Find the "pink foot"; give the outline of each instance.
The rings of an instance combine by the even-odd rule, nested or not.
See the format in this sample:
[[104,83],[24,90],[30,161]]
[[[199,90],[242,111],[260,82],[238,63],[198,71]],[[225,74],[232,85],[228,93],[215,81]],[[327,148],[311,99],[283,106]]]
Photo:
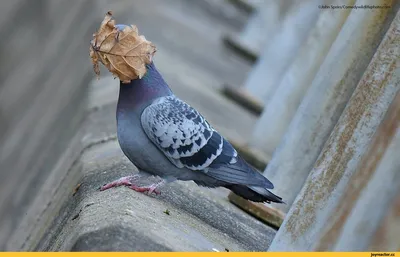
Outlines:
[[153,193],[157,195],[161,194],[161,192],[156,188],[164,184],[164,180],[161,181],[157,183],[149,185],[150,186],[143,186],[143,187],[135,185],[134,181],[138,179],[140,177],[137,175],[132,175],[134,176],[129,176],[123,177],[119,179],[104,185],[100,188],[100,192],[114,187],[125,186],[126,186],[135,191],[145,193],[146,191],[149,195]]
[[146,191],[150,196],[150,194],[155,193],[156,195],[160,195],[161,193],[157,188],[158,184],[151,184],[153,185],[142,187],[141,187],[134,185],[128,187],[137,192],[145,193]]
[[134,175],[132,176],[127,176],[106,184],[101,187],[100,186],[100,191],[103,191],[114,187],[125,186],[132,186],[133,183],[131,183],[139,177],[138,175]]

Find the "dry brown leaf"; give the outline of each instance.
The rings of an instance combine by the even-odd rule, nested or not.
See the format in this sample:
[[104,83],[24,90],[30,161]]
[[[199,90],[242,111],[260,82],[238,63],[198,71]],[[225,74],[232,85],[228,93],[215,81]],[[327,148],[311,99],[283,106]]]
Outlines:
[[106,68],[116,77],[117,77],[124,83],[128,83],[132,80],[143,77],[146,72],[146,64],[150,64],[153,56],[156,51],[156,46],[149,41],[143,36],[139,35],[137,27],[134,25],[126,26],[122,29],[118,29],[112,17],[112,12],[108,11],[98,30],[93,36],[90,48],[90,55],[95,73],[99,76],[100,75],[99,62],[103,63]]

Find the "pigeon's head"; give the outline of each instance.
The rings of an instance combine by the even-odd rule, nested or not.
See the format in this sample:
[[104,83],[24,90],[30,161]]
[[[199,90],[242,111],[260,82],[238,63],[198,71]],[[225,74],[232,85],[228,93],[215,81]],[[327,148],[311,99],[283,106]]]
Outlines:
[[138,28],[134,25],[116,24],[111,11],[106,13],[106,14],[97,32],[94,33],[90,45],[90,56],[92,61],[94,72],[99,76],[100,72],[99,63],[101,63],[112,73],[114,77],[118,77],[123,83],[129,83],[133,80],[140,79],[147,73],[147,64],[152,64],[152,58],[156,51],[155,45],[151,42],[147,40],[144,36],[139,34]]

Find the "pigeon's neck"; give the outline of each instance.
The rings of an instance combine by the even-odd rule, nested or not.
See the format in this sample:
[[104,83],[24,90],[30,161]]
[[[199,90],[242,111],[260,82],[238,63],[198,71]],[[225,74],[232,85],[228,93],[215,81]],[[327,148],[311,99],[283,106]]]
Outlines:
[[140,112],[150,104],[151,104],[154,99],[164,96],[172,95],[172,92],[164,80],[161,75],[157,70],[153,62],[147,66],[147,71],[145,75],[140,79],[133,80],[129,83],[124,83],[120,82],[120,90],[118,104],[118,110],[129,110],[133,111]]

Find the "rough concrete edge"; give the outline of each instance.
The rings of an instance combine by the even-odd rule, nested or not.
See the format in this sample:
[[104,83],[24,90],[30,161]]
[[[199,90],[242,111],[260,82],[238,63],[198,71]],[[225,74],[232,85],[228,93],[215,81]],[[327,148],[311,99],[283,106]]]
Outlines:
[[[60,201],[57,201],[53,207],[51,202],[46,208],[52,210],[45,210],[50,212],[55,215],[47,217],[46,224],[44,227],[41,227],[39,232],[35,235],[36,239],[30,243],[27,247],[27,251],[46,251],[47,247],[43,247],[51,240],[52,236],[62,227],[54,225],[61,219],[68,219],[69,213],[65,209],[65,203],[68,202],[74,193],[66,191],[65,197],[62,199],[56,199]],[[78,157],[72,164],[67,173],[62,179],[63,181],[68,177],[75,177],[73,182],[69,183],[67,187],[72,189],[79,182],[81,169],[82,167]]]
[[224,96],[233,101],[247,110],[256,115],[260,115],[262,112],[264,108],[263,104],[253,97],[248,94],[244,91],[240,89],[235,88],[232,86],[225,84],[222,88],[221,92]]
[[[142,234],[138,235],[138,231],[128,229],[121,224],[102,228],[101,229],[84,233],[79,236],[78,240],[73,243],[70,248],[70,252],[112,252],[117,250],[119,252],[170,252],[174,251],[170,248],[153,240],[146,235]],[[110,247],[109,243],[114,238],[119,236],[126,237],[133,240],[129,241],[132,245],[127,250],[126,246],[116,246]],[[136,248],[135,245],[141,245],[146,244],[151,245],[151,248]],[[132,235],[137,237],[132,239]]]
[[[265,226],[260,221],[249,215],[230,203],[226,197],[221,197],[217,199],[213,197],[205,197],[206,201],[200,201],[200,204],[185,200],[186,197],[180,198],[188,192],[194,193],[195,199],[204,195],[208,195],[209,191],[187,190],[188,185],[184,182],[165,185],[172,188],[176,195],[171,197],[171,194],[162,194],[159,200],[177,209],[178,213],[183,212],[202,223],[208,224],[211,229],[219,231],[224,235],[228,235],[230,241],[241,246],[239,251],[267,251],[264,247],[270,243],[276,231],[268,226],[269,231],[259,226]],[[71,191],[70,197],[65,203],[64,207],[56,217],[57,219],[49,234],[46,235],[47,239],[36,251],[70,251],[70,246],[72,250],[75,241],[71,241],[62,247],[58,248],[60,241],[59,231],[64,230],[63,234],[69,234],[65,229],[72,220],[81,216],[81,212],[88,206],[97,201],[89,200],[87,193],[83,193],[90,187],[92,192],[98,186],[110,181],[111,177],[119,177],[131,174],[133,165],[130,161],[121,155],[118,159],[123,160],[123,163],[110,161],[106,160],[105,163],[113,163],[123,168],[114,169],[114,172],[99,176],[98,168],[102,167],[101,175],[106,170],[111,170],[110,167],[96,164],[90,169],[86,169],[82,177],[79,182],[81,186],[77,188],[75,196],[72,198],[72,187],[70,187]],[[230,222],[221,225],[221,220],[217,223],[215,219],[211,219],[215,222],[208,222],[210,213],[224,213],[229,218]],[[215,205],[216,208],[210,208],[211,212],[206,211],[200,214],[203,211],[189,211],[193,208],[201,210],[207,210],[210,205]],[[245,241],[247,237],[264,230],[264,232],[255,237],[250,241]],[[90,153],[92,149],[96,149],[102,144],[97,144],[93,147],[85,151]],[[243,226],[238,225],[238,222],[245,225],[249,234],[244,233]],[[236,249],[231,245],[219,244],[225,246],[229,249]],[[254,242],[255,239],[265,242],[261,245]],[[221,212],[221,208],[226,209],[222,206],[228,207],[227,212]],[[248,227],[247,223],[251,219],[253,220]],[[89,177],[96,177],[95,182]],[[239,232],[233,232],[232,230],[236,231],[239,227]],[[263,233],[266,237],[260,237]],[[85,158],[81,159],[86,163]],[[162,189],[165,193],[166,188]],[[118,147],[115,141],[115,147]],[[114,195],[119,192],[113,192]],[[193,204],[198,206],[194,208]],[[260,245],[258,248],[254,245]],[[231,229],[226,230],[227,227]],[[91,158],[88,159],[92,162]]]
[[[35,244],[31,244],[29,251],[48,251],[50,246],[54,239],[53,235],[58,233],[62,228],[64,224],[68,221],[71,216],[71,212],[67,211],[73,209],[77,206],[79,201],[71,207],[67,204],[74,196],[79,189],[81,185],[80,181],[82,180],[84,174],[80,173],[82,167],[81,158],[84,153],[91,148],[95,146],[109,141],[116,140],[116,136],[110,136],[106,138],[103,138],[94,142],[82,143],[80,145],[80,149],[77,149],[78,154],[75,154],[76,157],[69,167],[68,171],[62,179],[63,181],[68,177],[74,177],[72,183],[69,183],[67,188],[73,189],[70,193],[66,195],[64,199],[57,204],[57,206],[54,206],[52,212],[54,216],[48,218],[47,226],[41,229],[41,234],[37,235],[38,237]],[[76,137],[82,139],[87,128],[87,124],[86,122],[81,125],[80,131],[77,133]],[[94,112],[98,109],[93,110],[89,109],[86,116],[87,117]],[[71,176],[71,172],[75,174],[75,176]]]
[[247,200],[231,192],[228,196],[229,201],[243,210],[248,213],[255,217],[266,224],[275,229],[279,229],[279,228],[283,222],[285,215],[282,211],[276,209],[265,205],[260,203],[255,203]]
[[242,57],[248,61],[253,64],[258,60],[259,54],[245,46],[232,35],[228,34],[229,35],[224,35],[222,38],[224,45],[233,51],[238,55]]
[[[167,240],[161,239],[157,239],[157,232],[149,230],[145,230],[141,229],[142,225],[133,223],[129,224],[120,217],[112,216],[108,217],[116,219],[109,224],[97,223],[92,217],[89,222],[87,218],[85,223],[80,221],[83,216],[88,217],[86,207],[94,205],[92,208],[99,208],[99,204],[103,210],[114,201],[122,203],[126,201],[125,205],[129,212],[120,207],[115,209],[117,215],[123,214],[137,216],[130,213],[129,209],[134,210],[135,206],[141,206],[142,212],[149,214],[159,221],[153,221],[159,225],[163,224],[167,227],[171,228],[170,224],[176,224],[172,227],[178,228],[176,225],[182,224],[185,228],[187,225],[189,229],[193,229],[212,242],[222,247],[215,248],[221,251],[224,245],[231,249],[236,249],[231,244],[238,245],[239,250],[251,251],[252,247],[249,248],[247,243],[242,241],[205,219],[210,213],[207,211],[203,211],[206,216],[198,215],[201,210],[207,210],[206,206],[210,204],[215,204],[215,207],[220,208],[222,199],[225,203],[229,202],[223,198],[215,202],[215,198],[205,197],[206,201],[201,201],[203,206],[196,212],[188,211],[193,207],[190,201],[187,201],[185,195],[189,194],[192,201],[199,197],[204,196],[203,192],[196,189],[188,190],[188,186],[181,183],[175,183],[167,185],[162,189],[162,195],[156,196],[149,196],[141,193],[133,192],[123,187],[108,191],[100,192],[97,187],[109,181],[111,177],[118,177],[128,175],[138,171],[136,168],[128,159],[117,153],[111,159],[104,161],[109,164],[101,165],[95,164],[94,166],[85,168],[84,176],[81,181],[82,185],[72,201],[75,201],[69,206],[74,206],[74,211],[70,211],[69,221],[74,220],[79,223],[72,224],[72,223],[62,226],[62,233],[57,235],[51,250],[61,251],[73,249],[77,242],[81,241],[83,236],[88,233],[99,233],[99,228],[108,228],[109,225],[116,226],[121,226],[126,222],[126,229],[139,232],[149,237],[149,242],[158,242],[158,244],[168,248],[168,251],[182,251],[182,245],[176,245],[166,237]],[[144,225],[151,226],[151,221],[147,218]],[[229,240],[230,244],[221,244],[227,237]],[[101,216],[105,213],[100,209],[100,213],[96,212],[92,213]],[[165,220],[161,223],[163,217],[167,217],[167,219],[174,219],[175,223],[170,220]],[[183,220],[172,217],[185,217]],[[212,232],[211,238],[206,232]],[[208,250],[204,249],[200,251],[211,251],[212,247]],[[150,249],[152,251],[159,251],[160,249]],[[148,210],[142,206],[145,203]],[[187,208],[181,208],[183,203]],[[160,210],[155,206],[161,206]],[[153,215],[161,215],[160,218]],[[194,188],[198,186],[193,183]],[[186,221],[191,219],[191,223]]]
[[[65,197],[59,198],[57,202],[53,201],[48,204],[45,211],[50,211],[53,215],[46,216],[45,226],[41,228],[34,236],[36,237],[35,242],[31,242],[28,246],[28,251],[46,251],[47,248],[52,239],[52,236],[57,233],[58,230],[62,229],[62,225],[67,221],[70,215],[68,211],[66,211],[67,207],[67,202],[75,195],[74,190],[80,187],[79,183],[84,175],[81,172],[82,165],[81,160],[82,155],[88,150],[99,144],[118,139],[116,135],[112,135],[92,141],[84,140],[88,128],[91,122],[89,118],[92,114],[102,109],[106,105],[92,107],[86,106],[85,115],[84,113],[83,121],[78,129],[76,134],[71,142],[70,147],[74,149],[70,154],[66,153],[70,161],[63,166],[67,171],[61,179],[62,182],[68,182],[63,185],[64,189]],[[66,180],[68,177],[73,179]],[[71,190],[66,192],[65,189]],[[56,189],[56,193],[60,192]]]
[[249,14],[253,13],[256,9],[255,6],[254,6],[250,4],[246,1],[242,0],[228,0],[229,4],[230,3],[239,9],[243,10],[244,11]]

